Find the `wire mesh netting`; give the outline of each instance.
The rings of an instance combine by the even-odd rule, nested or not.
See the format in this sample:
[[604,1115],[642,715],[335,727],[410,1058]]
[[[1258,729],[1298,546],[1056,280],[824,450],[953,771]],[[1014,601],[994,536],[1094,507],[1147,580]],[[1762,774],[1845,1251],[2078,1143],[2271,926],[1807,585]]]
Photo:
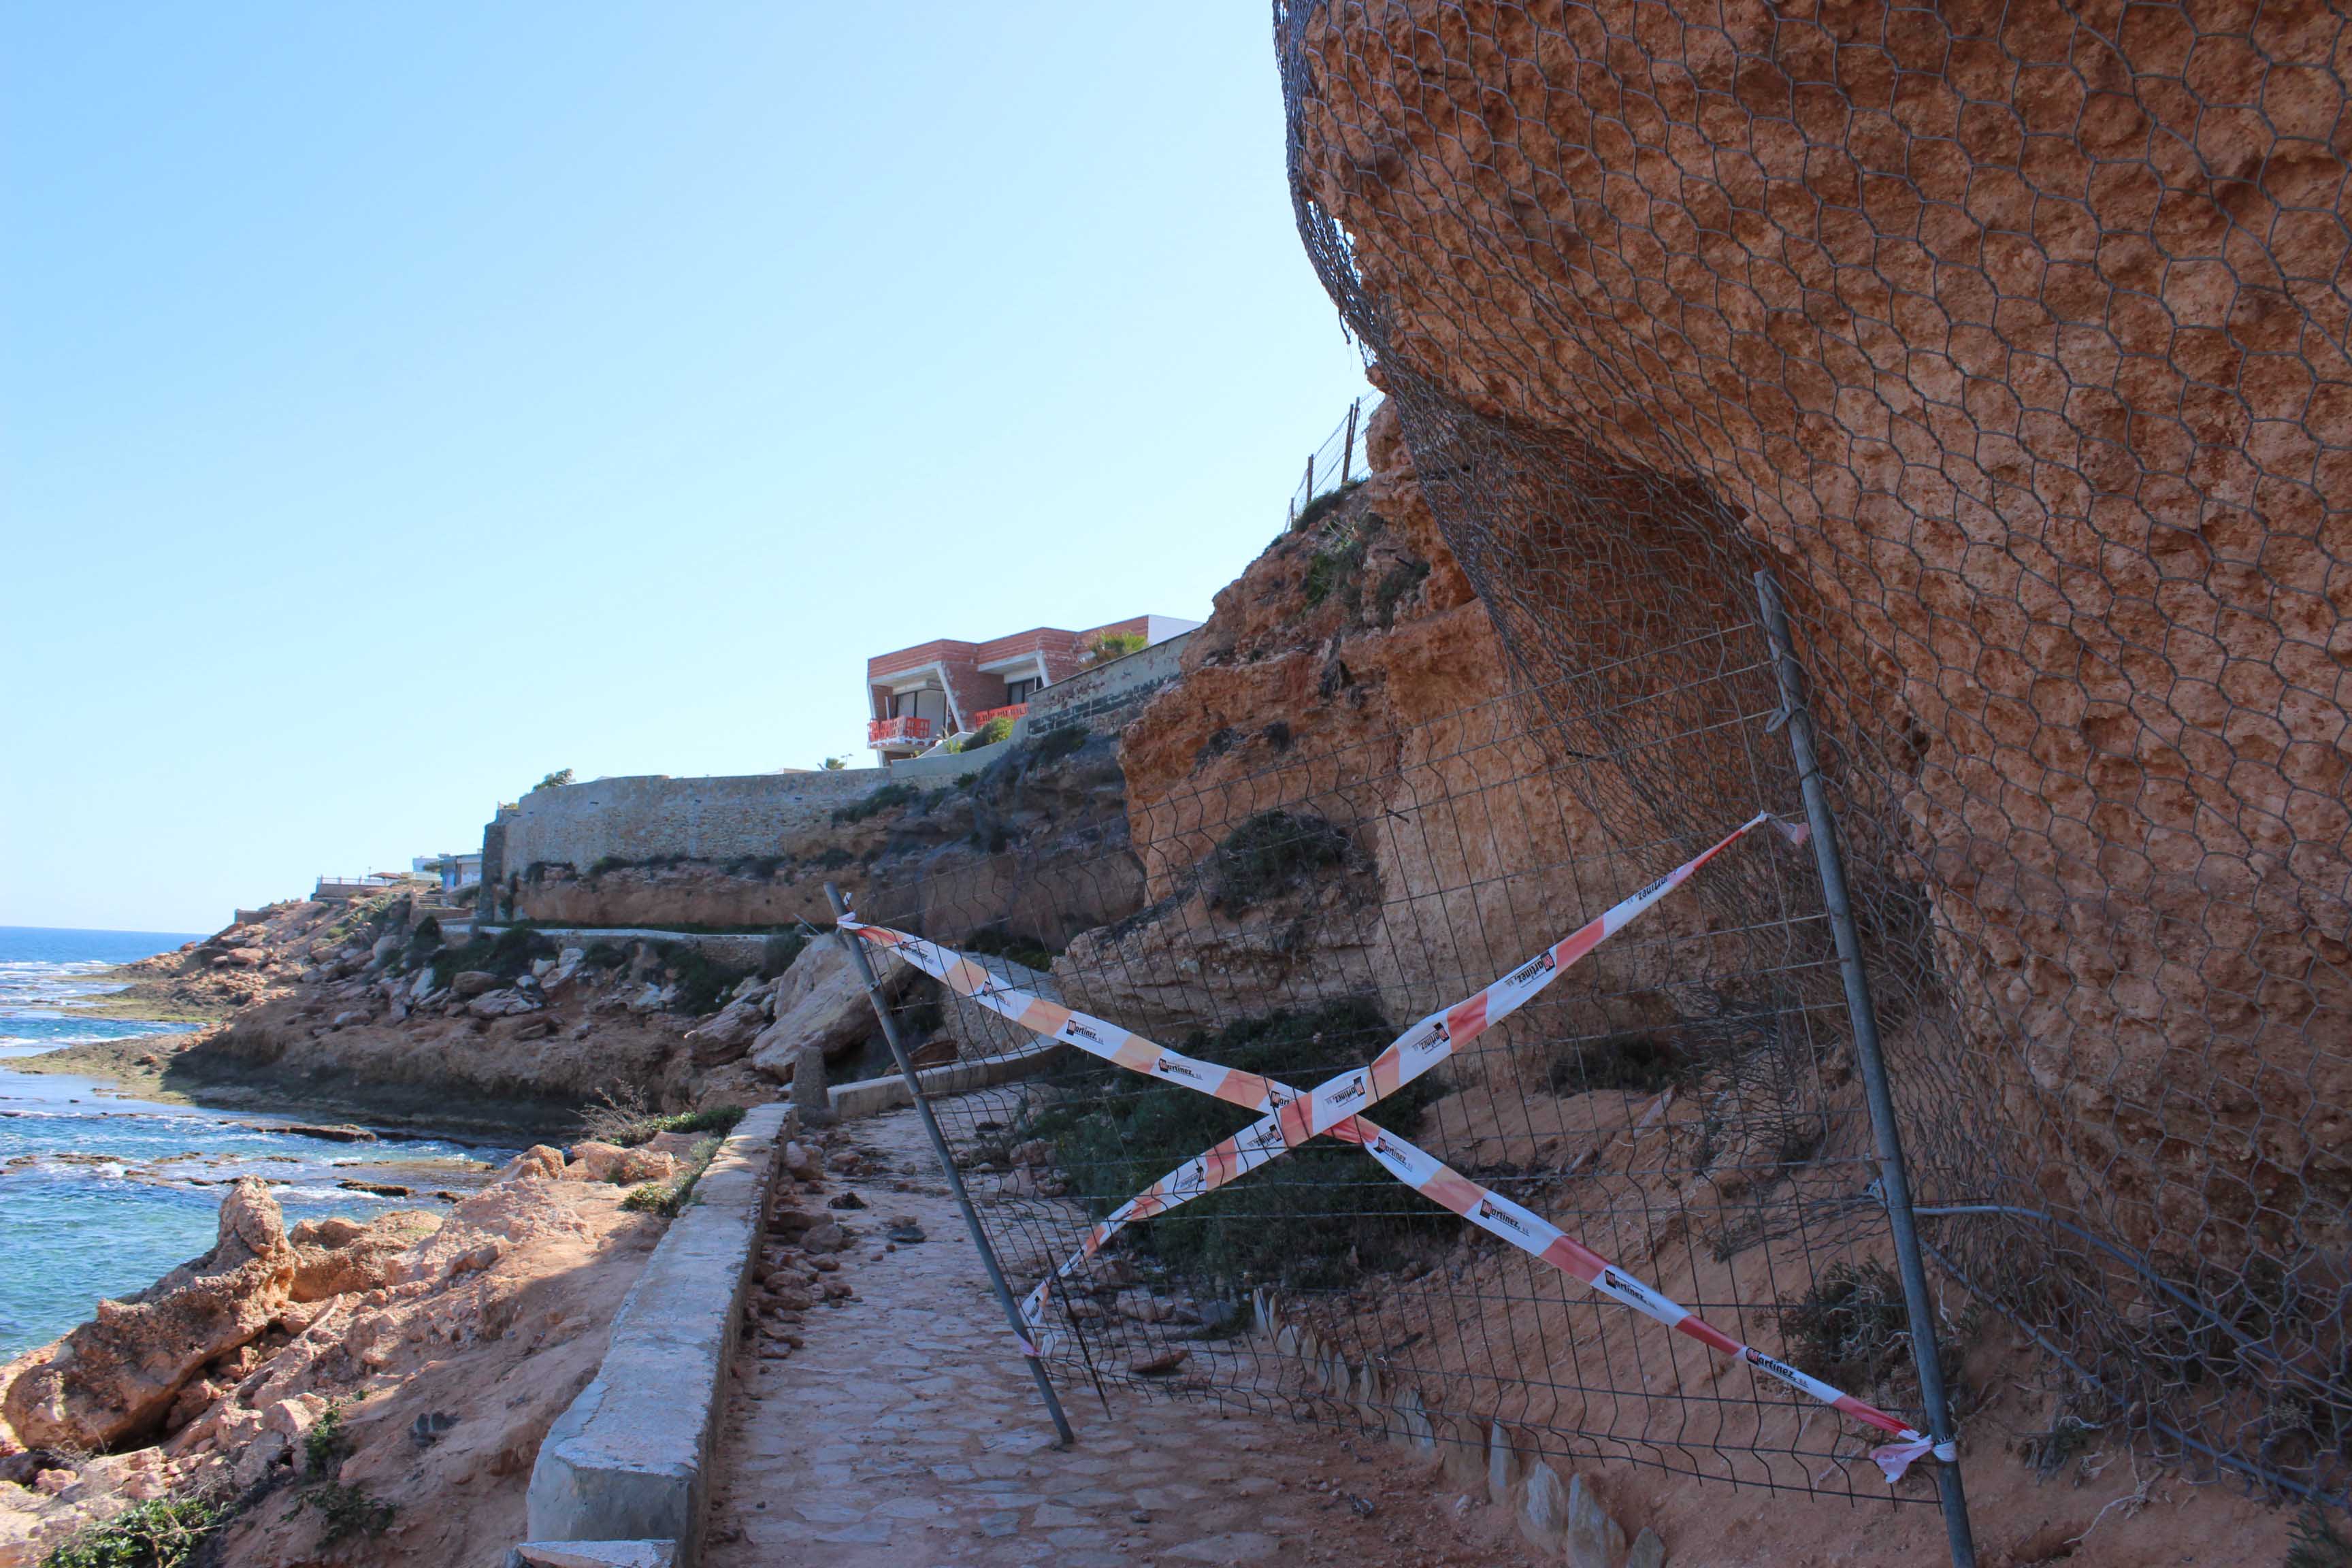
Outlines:
[[[1560,748],[1611,762],[1560,780],[1618,844],[1684,842],[1717,822],[1753,747],[1732,727],[1678,750],[1639,744],[1652,705],[1688,702],[1687,647],[1740,646],[1749,574],[1769,560],[1787,584],[1847,843],[1928,1243],[1944,1268],[2074,1372],[2083,1419],[2146,1435],[2166,1453],[2340,1497],[2352,1436],[2345,1321],[2352,1123],[2344,679],[2352,429],[2345,201],[2352,23],[2318,0],[2067,5],[1720,5],[1685,0],[1278,0],[1276,12],[1298,218],[1312,258],[1395,409],[1431,505]],[[1753,863],[1698,893],[1724,924],[1676,955],[1738,971],[1726,1016],[1772,1019],[1774,1070],[1833,1058],[1801,964],[1758,957],[1769,899]],[[1644,1443],[1623,1378],[1555,1372],[1538,1397],[1583,1403],[1567,1426]],[[1775,1185],[1752,1224],[1802,1226],[1810,1258],[1847,1192],[1811,1174]],[[1590,1222],[1655,1226],[1666,1208],[1576,1197]],[[1509,1318],[1532,1331],[1555,1308],[1528,1295]]]
[[[866,891],[860,918],[966,953],[995,977],[1196,1058],[1307,1089],[1370,1061],[1412,1023],[1486,986],[1763,811],[1800,812],[1773,676],[1753,624],[1692,636],[1519,695],[1320,748],[1300,742],[1271,764],[1129,803],[1129,840],[1045,862],[1011,853]],[[1917,1424],[1917,1390],[1837,967],[1811,853],[1765,831],[1742,838],[1506,1020],[1367,1112],[1467,1178],[1533,1212],[1733,1338]],[[1626,1460],[1725,1480],[1880,1499],[1889,1493],[1865,1455],[1885,1438],[1495,1239],[1400,1183],[1362,1150],[1326,1136],[1122,1233],[1047,1299],[1048,1363],[1066,1388],[1122,1384],[1305,1414],[1446,1449],[1483,1475],[1489,1426],[1511,1429],[1520,1451]],[[1097,1220],[1255,1119],[1234,1106],[1038,1038],[892,958],[882,961],[895,1012],[1017,1294],[1076,1255]],[[1059,908],[1129,911],[1058,940],[1045,933]],[[1664,774],[1680,775],[1671,812],[1653,812],[1644,791]],[[966,788],[1011,793],[997,773]]]

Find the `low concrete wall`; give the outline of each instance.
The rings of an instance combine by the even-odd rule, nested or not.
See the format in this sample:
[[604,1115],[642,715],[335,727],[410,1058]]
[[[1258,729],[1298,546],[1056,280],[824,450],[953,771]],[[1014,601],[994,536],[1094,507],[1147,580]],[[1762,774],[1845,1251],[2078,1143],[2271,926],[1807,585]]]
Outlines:
[[1196,632],[1188,632],[1046,687],[1032,697],[1024,719],[1024,736],[1032,737],[1079,724],[1099,732],[1114,732],[1157,691],[1181,677],[1182,653]]
[[981,771],[1018,743],[1023,735],[1024,720],[1016,721],[1013,735],[1005,741],[958,752],[941,752],[896,761],[887,764],[891,782],[929,785]]
[[709,1469],[765,1199],[779,1157],[787,1107],[774,1103],[751,1110],[698,1182],[692,1200],[667,1232],[614,1318],[607,1351],[596,1377],[554,1423],[538,1455],[528,1491],[528,1537],[534,1542],[674,1542],[677,1568],[694,1568],[709,1489]]
[[[1056,1054],[1067,1048],[1066,1043],[1032,1035],[1028,1046],[1003,1054],[971,1061],[959,1061],[919,1071],[918,1076],[927,1098],[967,1092],[1009,1081],[1044,1070]],[[913,1104],[913,1096],[901,1074],[893,1073],[885,1077],[830,1086],[829,1106],[838,1121],[874,1115]]]

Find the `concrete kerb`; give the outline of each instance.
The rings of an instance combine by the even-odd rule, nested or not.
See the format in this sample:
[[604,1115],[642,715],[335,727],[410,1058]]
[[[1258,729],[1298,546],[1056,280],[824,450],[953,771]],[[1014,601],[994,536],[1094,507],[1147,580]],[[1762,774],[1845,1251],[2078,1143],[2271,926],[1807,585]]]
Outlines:
[[779,1160],[788,1107],[773,1103],[750,1110],[698,1182],[692,1201],[672,1223],[614,1319],[608,1349],[596,1376],[552,1426],[539,1452],[528,1490],[528,1533],[536,1551],[568,1542],[575,1552],[675,1542],[671,1558],[615,1557],[614,1563],[670,1562],[677,1568],[694,1568],[709,1486],[709,1468],[765,1201]]
[[669,1541],[525,1542],[509,1552],[504,1568],[673,1568],[677,1563],[676,1543]]
[[1607,1512],[1591,1479],[1581,1471],[1568,1472],[1540,1453],[1539,1446],[1497,1418],[1481,1421],[1433,1406],[1419,1387],[1391,1389],[1372,1363],[1355,1369],[1309,1325],[1287,1321],[1279,1299],[1263,1289],[1253,1296],[1253,1326],[1259,1336],[1271,1336],[1276,1355],[1297,1362],[1301,1391],[1354,1404],[1354,1415],[1367,1429],[1415,1454],[1465,1500],[1480,1495],[1512,1516],[1522,1537],[1546,1557],[1564,1557],[1568,1568],[1666,1568],[1665,1545],[1654,1531],[1643,1527],[1629,1546],[1624,1531]]
[[[957,1061],[917,1073],[926,1096],[933,1097],[962,1093],[1006,1082],[1044,1069],[1052,1057],[1066,1047],[1063,1042],[1040,1037],[1015,1050],[971,1061]],[[913,1098],[903,1077],[897,1075],[831,1086],[829,1105],[835,1119],[847,1120],[874,1115],[913,1104]]]

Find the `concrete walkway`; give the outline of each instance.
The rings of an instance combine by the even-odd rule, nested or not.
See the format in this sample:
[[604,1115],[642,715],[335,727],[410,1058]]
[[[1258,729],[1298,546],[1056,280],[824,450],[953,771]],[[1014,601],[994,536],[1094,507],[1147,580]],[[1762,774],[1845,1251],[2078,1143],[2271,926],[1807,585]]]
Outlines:
[[[724,1424],[702,1560],[710,1568],[840,1565],[844,1568],[1123,1568],[1227,1563],[1349,1562],[1367,1568],[1457,1562],[1500,1566],[1523,1560],[1517,1542],[1470,1529],[1430,1473],[1374,1441],[1263,1418],[1223,1417],[1207,1402],[1113,1396],[1108,1414],[1090,1390],[1063,1390],[1079,1443],[1066,1454],[1051,1451],[1053,1434],[910,1109],[855,1124],[845,1136],[863,1154],[857,1173],[831,1181],[826,1196],[854,1189],[870,1206],[846,1215],[865,1235],[827,1279],[848,1284],[856,1298],[749,1332]],[[885,1253],[877,1239],[898,1215],[914,1218],[929,1239]],[[803,1343],[781,1360],[786,1332]]]

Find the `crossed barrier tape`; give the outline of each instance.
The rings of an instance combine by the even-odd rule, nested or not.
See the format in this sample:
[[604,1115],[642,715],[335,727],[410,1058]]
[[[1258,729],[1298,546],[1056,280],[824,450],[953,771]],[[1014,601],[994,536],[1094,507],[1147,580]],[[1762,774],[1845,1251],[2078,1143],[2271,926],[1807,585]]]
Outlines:
[[1281,1081],[1185,1056],[1106,1021],[1013,987],[977,962],[920,938],[844,915],[838,929],[896,956],[999,1016],[1114,1064],[1261,1113],[1259,1121],[1164,1176],[1097,1223],[1077,1252],[1039,1283],[1021,1305],[1024,1355],[1041,1356],[1053,1342],[1044,1316],[1052,1290],[1127,1226],[1201,1197],[1321,1134],[1360,1147],[1395,1178],[1471,1223],[1626,1307],[1898,1439],[1870,1453],[1891,1484],[1924,1454],[1949,1462],[1955,1454],[1894,1416],[1723,1332],[1533,1213],[1477,1183],[1361,1114],[1532,1000],[1562,973],[1753,830],[1768,826],[1801,846],[1808,829],[1760,813],[1699,854],[1634,892],[1566,938],[1465,1000],[1411,1024],[1375,1060],[1303,1092]]

